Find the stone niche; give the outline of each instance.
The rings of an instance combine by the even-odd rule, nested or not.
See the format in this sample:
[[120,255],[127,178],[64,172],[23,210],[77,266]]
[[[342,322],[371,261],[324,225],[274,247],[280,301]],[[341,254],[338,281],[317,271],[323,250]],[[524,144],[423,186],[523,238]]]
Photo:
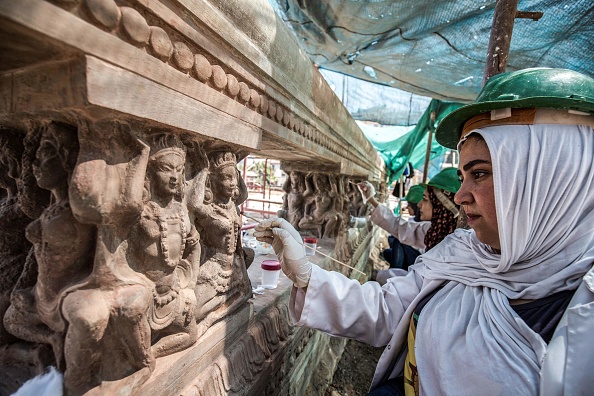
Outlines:
[[[0,146],[1,175],[0,223],[0,395],[10,395],[24,382],[53,366],[63,373],[66,395],[290,395],[319,394],[331,377],[344,343],[316,331],[291,327],[287,307],[291,282],[282,275],[278,288],[256,296],[251,289],[258,284],[261,260],[266,259],[243,247],[240,208],[248,192],[236,164],[250,153],[281,160],[288,177],[283,209],[278,213],[305,234],[319,236],[321,251],[368,274],[379,233],[376,228],[349,229],[350,215],[361,216],[367,212],[353,183],[368,179],[380,186],[383,173],[382,161],[266,0],[4,0],[0,2]],[[317,255],[311,258],[319,265],[365,282],[368,277]]]

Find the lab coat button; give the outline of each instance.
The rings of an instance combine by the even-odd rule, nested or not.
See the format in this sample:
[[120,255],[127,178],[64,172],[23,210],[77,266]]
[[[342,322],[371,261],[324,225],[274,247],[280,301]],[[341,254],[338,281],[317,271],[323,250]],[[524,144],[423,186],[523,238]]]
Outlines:
[[391,346],[392,345],[387,345],[387,349],[390,350]]

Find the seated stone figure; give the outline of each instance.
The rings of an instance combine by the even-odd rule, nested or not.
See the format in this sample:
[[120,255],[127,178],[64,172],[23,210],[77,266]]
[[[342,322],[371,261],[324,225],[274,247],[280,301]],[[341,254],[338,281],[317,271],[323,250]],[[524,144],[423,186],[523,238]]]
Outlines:
[[335,199],[337,195],[335,187],[337,185],[331,183],[327,175],[317,173],[313,173],[313,181],[315,192],[313,198],[313,202],[306,206],[305,214],[299,223],[300,230],[316,230],[318,237],[326,236],[331,237],[335,235],[333,233],[336,229],[336,224],[338,220],[338,215],[335,208]]
[[197,327],[194,315],[196,300],[194,293],[201,251],[198,233],[190,221],[187,208],[183,201],[185,183],[186,147],[176,136],[163,134],[155,136],[152,140],[151,151],[147,168],[143,211],[139,220],[133,227],[128,240],[128,260],[130,267],[144,275],[154,283],[153,302],[150,306],[148,317],[154,342],[153,353],[155,357],[167,355],[184,349],[192,345],[197,339]]
[[279,211],[279,216],[284,218],[297,228],[299,223],[303,216],[304,205],[305,175],[301,172],[295,171],[291,171],[283,187],[285,194],[283,197],[283,207],[282,211]]
[[15,338],[5,330],[3,323],[3,317],[10,304],[10,296],[23,270],[28,252],[32,246],[25,236],[25,229],[31,220],[20,208],[18,201],[17,184],[21,176],[21,159],[24,150],[23,141],[23,135],[16,131],[7,129],[0,131],[0,188],[5,190],[5,196],[0,199],[0,345],[6,344]]
[[245,198],[247,190],[236,167],[236,155],[229,151],[215,151],[209,155],[208,159],[210,175],[198,177],[192,182],[187,202],[196,226],[200,232],[203,250],[196,288],[196,297],[198,302],[196,308],[196,317],[200,325],[200,333],[205,331],[215,322],[240,306],[251,296],[251,289],[241,244],[241,221],[237,206]]
[[38,219],[30,223],[27,229],[27,238],[33,243],[38,267],[37,282],[33,288],[16,290],[12,293],[11,305],[6,314],[4,322],[8,330],[17,337],[27,341],[52,345],[58,367],[64,370],[64,339],[67,327],[67,323],[60,309],[68,288],[85,278],[91,271],[95,232],[94,227],[79,223],[74,217],[70,209],[68,197],[68,180],[76,159],[77,149],[76,136],[69,125],[53,124],[44,129],[33,167],[34,174],[40,187],[51,191],[52,199],[50,206],[46,208]]

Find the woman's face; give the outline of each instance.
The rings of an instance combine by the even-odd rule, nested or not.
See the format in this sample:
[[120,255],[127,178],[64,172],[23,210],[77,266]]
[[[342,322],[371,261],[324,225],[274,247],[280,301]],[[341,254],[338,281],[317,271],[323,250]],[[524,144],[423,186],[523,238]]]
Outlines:
[[459,168],[458,172],[460,176],[462,184],[454,199],[456,204],[461,205],[467,216],[468,225],[474,230],[479,240],[495,249],[500,249],[500,244],[495,204],[492,163],[490,153],[486,143],[482,139],[470,137],[461,147]]
[[229,199],[233,196],[238,185],[237,172],[235,166],[226,166],[218,170],[213,181],[216,186],[217,193],[225,198]]
[[154,177],[152,189],[155,194],[160,197],[172,197],[179,191],[184,180],[183,175],[185,160],[182,156],[173,153],[162,156],[153,163],[152,168]]
[[420,217],[421,221],[431,221],[432,217],[432,215],[433,207],[429,197],[429,194],[428,189],[431,187],[428,187],[424,192],[422,200],[418,203],[418,207],[420,211]]
[[33,173],[39,187],[49,190],[59,187],[67,178],[67,173],[63,166],[58,154],[58,149],[52,141],[43,138],[36,153],[36,158],[33,162],[32,167]]
[[415,212],[414,208],[410,205],[407,205],[406,209],[408,214],[409,214],[409,216],[413,217],[415,216]]

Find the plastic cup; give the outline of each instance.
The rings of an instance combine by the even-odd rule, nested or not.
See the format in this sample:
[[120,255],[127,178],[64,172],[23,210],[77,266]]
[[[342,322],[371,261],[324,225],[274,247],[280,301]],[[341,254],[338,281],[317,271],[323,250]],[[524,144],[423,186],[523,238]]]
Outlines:
[[313,237],[305,237],[307,238],[303,238],[304,245],[306,246],[306,255],[310,255],[311,256],[315,255],[315,253],[317,246],[317,242],[318,242],[317,238]]
[[265,260],[261,262],[262,274],[262,287],[266,289],[273,289],[277,287],[277,285],[281,269],[281,266],[278,260]]

